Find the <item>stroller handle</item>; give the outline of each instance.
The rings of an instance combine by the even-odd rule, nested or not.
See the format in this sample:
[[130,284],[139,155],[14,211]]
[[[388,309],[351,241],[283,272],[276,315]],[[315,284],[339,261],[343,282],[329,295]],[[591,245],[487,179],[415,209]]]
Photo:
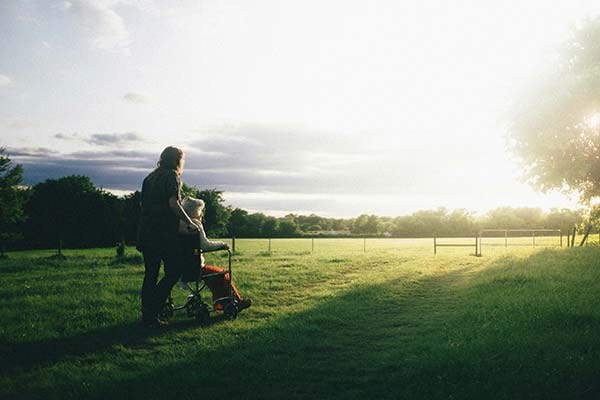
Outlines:
[[[220,249],[222,250],[226,250],[228,254],[228,270],[231,277],[232,254],[232,252],[230,248],[226,248],[228,249]],[[200,255],[203,251],[202,252],[201,241],[201,235],[199,231],[198,232],[198,250]]]

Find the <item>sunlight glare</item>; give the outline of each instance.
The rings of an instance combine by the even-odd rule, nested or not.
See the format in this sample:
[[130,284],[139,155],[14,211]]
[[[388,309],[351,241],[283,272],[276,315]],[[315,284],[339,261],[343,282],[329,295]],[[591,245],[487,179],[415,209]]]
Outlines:
[[600,126],[600,113],[595,113],[590,116],[591,117],[586,118],[586,120],[585,121],[589,128],[596,129]]

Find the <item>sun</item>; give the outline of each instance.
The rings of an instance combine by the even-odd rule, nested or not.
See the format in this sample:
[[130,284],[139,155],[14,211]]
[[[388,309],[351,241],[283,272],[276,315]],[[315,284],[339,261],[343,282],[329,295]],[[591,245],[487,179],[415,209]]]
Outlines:
[[585,122],[589,128],[596,129],[600,126],[600,113],[595,113],[585,119]]

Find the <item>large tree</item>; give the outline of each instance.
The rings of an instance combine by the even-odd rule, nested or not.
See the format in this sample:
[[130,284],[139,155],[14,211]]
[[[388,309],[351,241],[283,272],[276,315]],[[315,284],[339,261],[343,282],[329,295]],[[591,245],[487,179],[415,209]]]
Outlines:
[[9,157],[5,153],[5,149],[0,147],[0,257],[4,257],[5,248],[8,241],[16,239],[18,235],[15,231],[15,226],[23,217],[23,199],[24,201],[23,191],[18,187],[22,182],[22,178],[23,170],[21,165],[13,165]]
[[515,151],[523,165],[525,178],[536,188],[543,191],[556,189],[565,192],[578,195],[583,203],[590,204],[591,200],[600,196],[600,18],[590,18],[579,24],[572,32],[570,37],[558,52],[556,62],[549,66],[550,73],[540,75],[539,79],[528,88],[523,96],[516,102],[510,129]]
[[63,244],[73,247],[87,247],[113,245],[118,238],[118,213],[119,201],[115,196],[95,188],[89,177],[72,175],[57,179],[49,179],[34,186],[30,197],[25,207],[28,218],[26,226],[25,235],[29,244],[38,247],[56,246],[58,254],[62,256],[62,248]]

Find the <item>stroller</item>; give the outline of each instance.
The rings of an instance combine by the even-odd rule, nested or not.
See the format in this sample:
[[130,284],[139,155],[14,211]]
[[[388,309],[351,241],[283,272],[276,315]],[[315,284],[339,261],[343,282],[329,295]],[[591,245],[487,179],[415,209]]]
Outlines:
[[[210,313],[222,310],[226,319],[232,320],[236,318],[239,312],[237,299],[232,290],[232,253],[228,249],[228,268],[222,272],[203,273],[201,266],[201,256],[202,252],[200,244],[200,239],[199,235],[180,235],[183,247],[183,274],[182,281],[187,283],[192,282],[192,287],[188,286],[190,293],[182,305],[176,307],[170,294],[163,308],[162,315],[168,318],[172,317],[176,312],[185,311],[188,317],[195,318],[200,325],[207,325],[210,320]],[[212,299],[212,305],[206,304],[202,299],[201,293],[211,279],[222,279],[227,274],[229,275],[227,292],[225,296]]]

